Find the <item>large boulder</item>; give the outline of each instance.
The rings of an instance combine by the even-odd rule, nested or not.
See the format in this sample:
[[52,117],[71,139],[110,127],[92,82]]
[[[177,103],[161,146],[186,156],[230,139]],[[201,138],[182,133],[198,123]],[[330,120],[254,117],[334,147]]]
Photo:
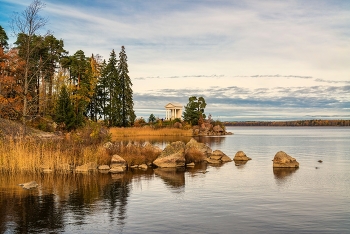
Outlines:
[[113,155],[111,159],[110,168],[114,168],[119,167],[125,168],[127,167],[127,163],[121,156],[114,154],[116,155]]
[[166,146],[159,157],[159,158],[166,157],[170,156],[176,153],[184,154],[185,150],[185,144],[181,141],[176,141]]
[[299,163],[296,160],[296,159],[290,156],[284,152],[282,151],[278,151],[280,152],[277,152],[273,160],[273,167],[276,168],[297,168],[299,167]]
[[206,144],[197,142],[194,138],[190,138],[192,139],[187,143],[185,148],[185,152],[187,152],[192,148],[196,149],[202,152],[204,156],[208,157],[209,156],[211,155],[212,151],[212,149],[208,146]]
[[87,172],[91,170],[96,170],[97,168],[97,163],[93,162],[92,162],[79,166],[77,166],[75,170],[77,172]]
[[159,157],[152,163],[158,167],[163,168],[167,168],[184,167],[185,165],[185,161],[184,152],[182,152],[180,151],[164,157]]
[[251,158],[246,156],[246,154],[242,151],[238,151],[235,155],[233,159],[235,161],[246,161],[251,160]]
[[166,168],[173,167],[184,167],[185,165],[185,145],[184,143],[180,141],[176,141],[166,146],[165,148],[160,155],[160,156],[152,163],[158,167]]

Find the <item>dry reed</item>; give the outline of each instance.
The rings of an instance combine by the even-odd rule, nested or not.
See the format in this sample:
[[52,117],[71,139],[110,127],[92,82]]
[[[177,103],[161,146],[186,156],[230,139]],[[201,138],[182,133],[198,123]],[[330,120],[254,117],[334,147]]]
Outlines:
[[112,137],[112,139],[117,139],[123,137],[128,137],[147,136],[192,136],[192,130],[186,130],[174,128],[164,128],[158,129],[150,128],[139,128],[133,127],[135,128],[110,128],[110,133]]

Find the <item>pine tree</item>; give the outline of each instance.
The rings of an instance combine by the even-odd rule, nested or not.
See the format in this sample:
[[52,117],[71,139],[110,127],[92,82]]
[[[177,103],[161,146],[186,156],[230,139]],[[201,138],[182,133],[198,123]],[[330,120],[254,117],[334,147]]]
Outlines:
[[121,111],[121,126],[125,127],[133,125],[133,124],[135,120],[136,116],[133,109],[134,104],[133,101],[133,94],[132,87],[131,89],[132,84],[131,80],[128,74],[129,73],[128,68],[127,60],[127,56],[125,52],[125,48],[123,45],[119,54],[118,72],[119,76],[120,93],[119,96],[120,97]]
[[188,122],[194,125],[196,125],[204,119],[206,118],[206,115],[204,114],[204,110],[206,106],[206,103],[203,97],[199,97],[198,100],[196,96],[193,96],[189,98],[189,103],[185,106],[185,110],[183,114],[183,119]]
[[65,85],[61,88],[56,107],[55,120],[58,123],[64,123],[67,130],[71,130],[75,128],[77,124],[76,121],[76,116],[74,110],[73,105],[69,96],[69,94],[67,90],[67,87]]
[[112,50],[108,63],[103,67],[101,75],[101,79],[98,85],[99,93],[101,93],[100,100],[101,105],[102,103],[103,113],[104,119],[108,126],[120,126],[121,121],[120,108],[120,87],[118,77],[117,63],[117,59],[116,54],[114,50]]

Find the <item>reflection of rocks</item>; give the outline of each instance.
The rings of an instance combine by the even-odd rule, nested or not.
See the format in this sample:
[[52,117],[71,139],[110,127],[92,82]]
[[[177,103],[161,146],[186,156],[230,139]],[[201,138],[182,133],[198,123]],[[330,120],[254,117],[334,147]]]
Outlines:
[[246,156],[246,154],[242,151],[238,151],[235,155],[234,159],[232,160],[237,161],[246,161],[251,160],[251,158]]
[[77,166],[75,170],[77,172],[86,172],[97,169],[97,164],[95,162],[91,162],[80,166]]
[[166,146],[166,148],[162,151],[161,155],[152,163],[158,167],[164,168],[175,167],[184,167],[185,165],[185,145],[182,141],[178,141],[170,144]]
[[290,156],[284,152],[282,151],[278,151],[280,152],[277,152],[273,160],[273,167],[280,168],[297,168],[299,167],[299,163],[296,160],[296,159]]
[[33,181],[25,183],[21,184],[18,184],[21,186],[25,189],[29,189],[27,190],[31,189],[36,188],[38,185],[36,181]]
[[171,186],[172,187],[176,188],[183,187],[185,184],[185,178],[184,174],[185,170],[184,168],[156,168],[155,170],[154,168],[154,173],[162,178],[166,184]]
[[283,179],[288,176],[289,176],[294,173],[299,169],[297,168],[273,168],[273,172],[276,179]]
[[234,160],[235,164],[235,166],[237,166],[239,168],[243,168],[244,165],[247,164],[248,161],[246,161]]

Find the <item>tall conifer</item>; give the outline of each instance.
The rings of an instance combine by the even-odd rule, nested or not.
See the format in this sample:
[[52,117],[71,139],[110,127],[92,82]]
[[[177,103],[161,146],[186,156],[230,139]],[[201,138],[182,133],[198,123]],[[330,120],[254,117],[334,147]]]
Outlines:
[[125,48],[123,45],[119,54],[118,72],[119,74],[120,93],[121,115],[121,126],[125,127],[133,125],[133,124],[135,120],[136,116],[133,109],[134,104],[133,101],[133,94],[132,87],[131,89],[132,84],[131,80],[128,74],[129,73],[128,68],[127,60],[127,56],[125,52]]

